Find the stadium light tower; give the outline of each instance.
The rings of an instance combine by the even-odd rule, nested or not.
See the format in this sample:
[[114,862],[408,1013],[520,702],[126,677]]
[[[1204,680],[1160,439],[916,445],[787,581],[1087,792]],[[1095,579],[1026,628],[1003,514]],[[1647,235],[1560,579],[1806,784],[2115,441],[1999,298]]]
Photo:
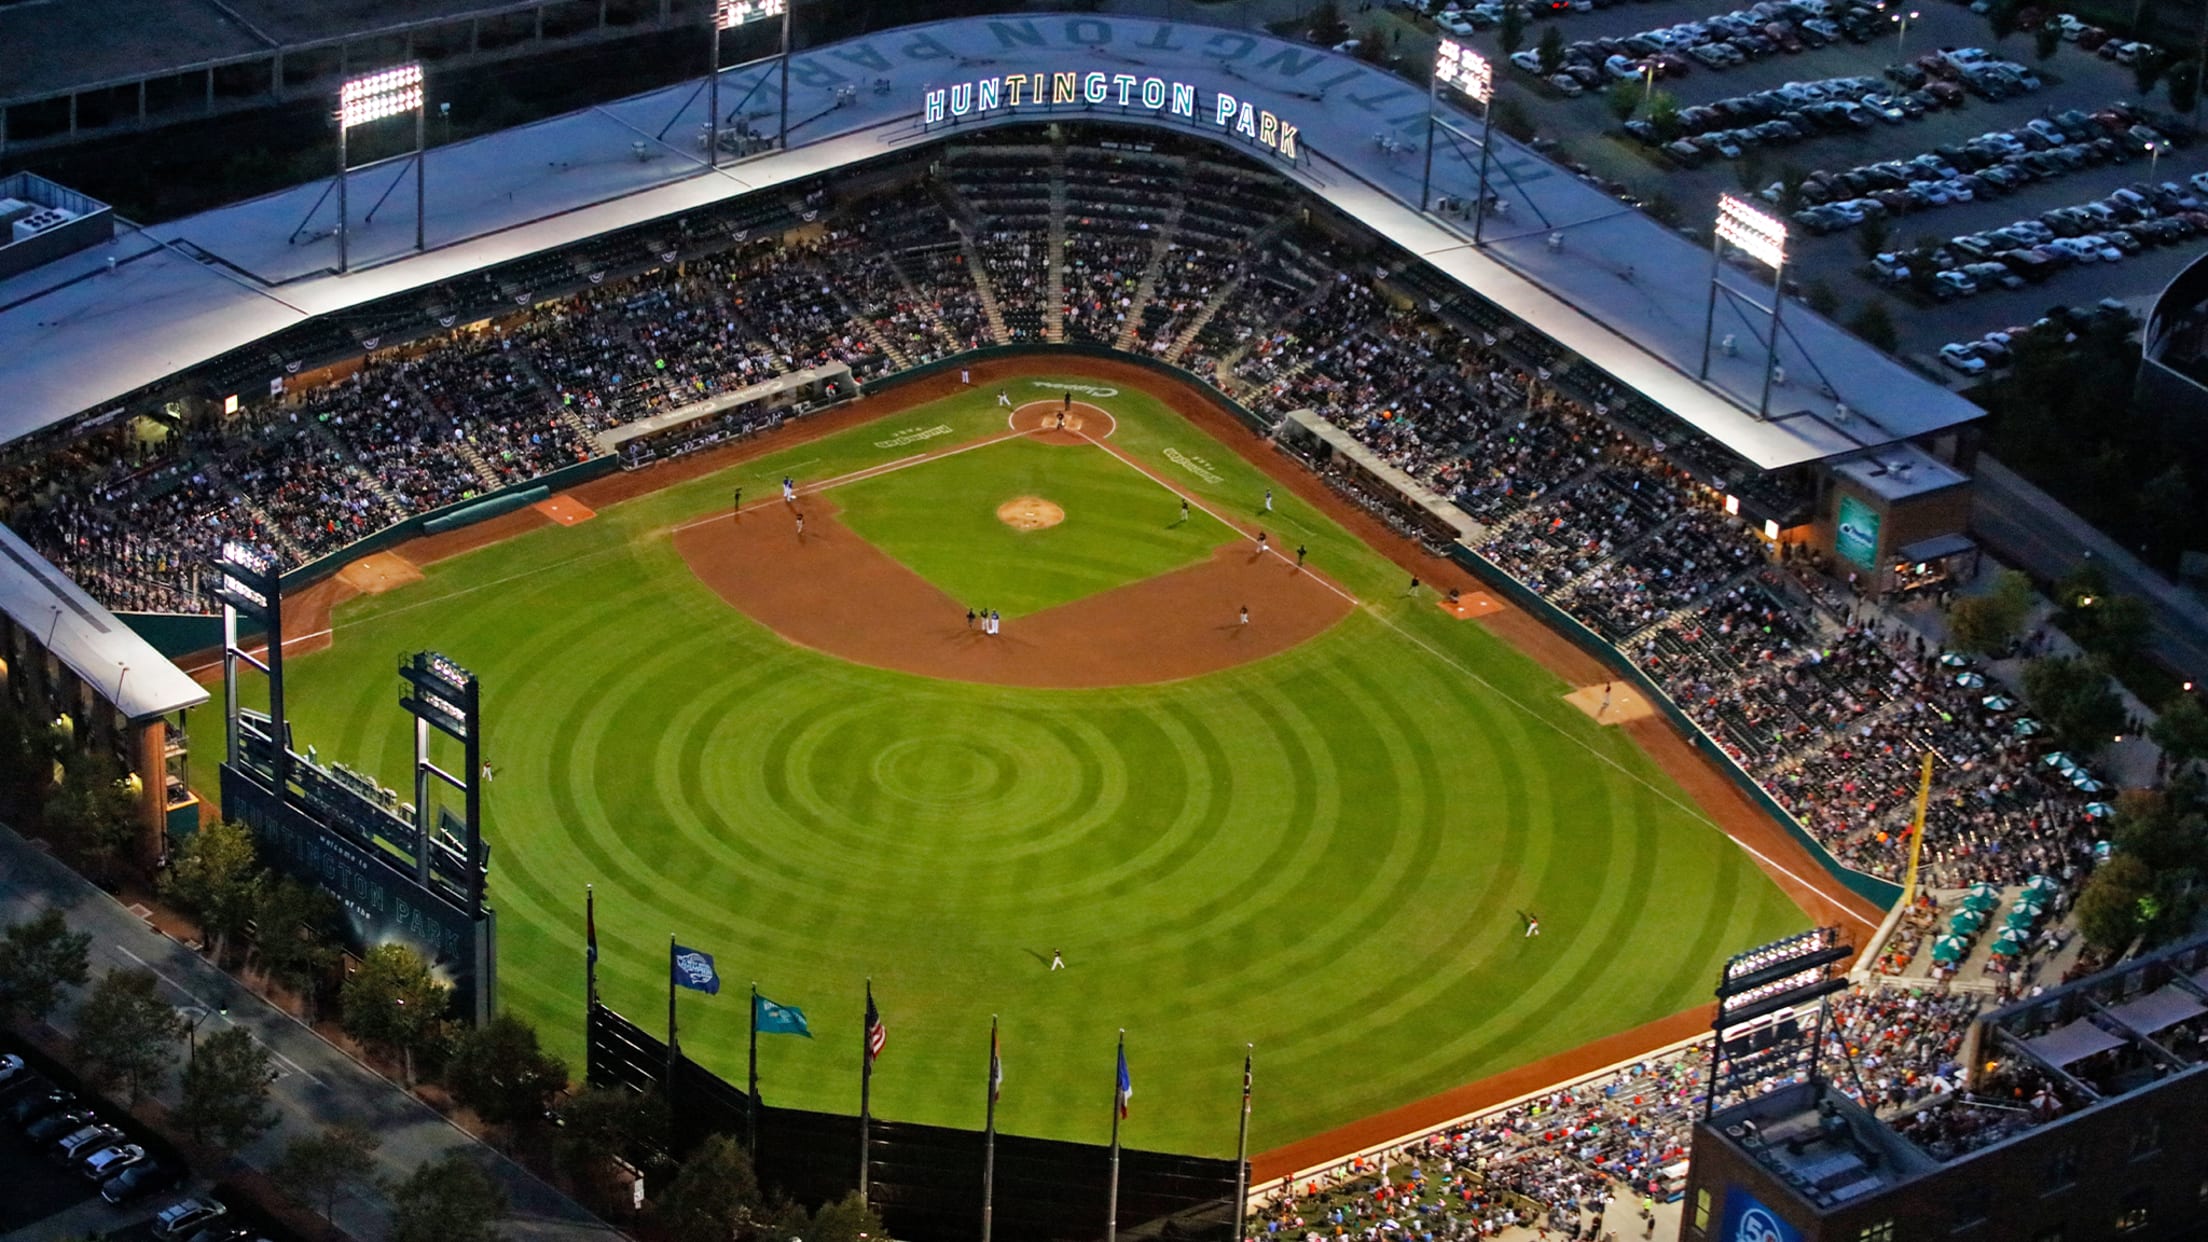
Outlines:
[[1483,119],[1475,213],[1474,244],[1480,244],[1489,187],[1488,182],[1489,149],[1492,132],[1492,108],[1493,78],[1491,64],[1480,54],[1451,39],[1443,38],[1439,44],[1430,85],[1425,170],[1422,180],[1421,211],[1427,210],[1430,197],[1436,130],[1446,129],[1454,135],[1457,131],[1439,118],[1438,107],[1441,90],[1446,87],[1480,103]]
[[1700,379],[1708,382],[1716,306],[1721,287],[1722,263],[1725,247],[1729,244],[1773,270],[1773,296],[1768,312],[1771,319],[1761,396],[1756,417],[1767,418],[1772,387],[1777,373],[1777,353],[1780,336],[1787,234],[1785,222],[1730,194],[1721,195],[1713,236],[1713,254]]
[[714,0],[711,39],[711,68],[709,78],[709,106],[711,113],[708,135],[709,167],[717,167],[720,118],[719,93],[721,35],[727,30],[777,16],[781,17],[781,117],[779,146],[786,147],[788,122],[788,67],[790,47],[790,12],[787,0]]
[[338,128],[339,272],[344,273],[349,267],[349,222],[347,184],[349,171],[348,134],[353,127],[412,112],[415,120],[416,250],[425,249],[424,190],[424,78],[420,63],[410,63],[346,80],[340,87],[337,115]]

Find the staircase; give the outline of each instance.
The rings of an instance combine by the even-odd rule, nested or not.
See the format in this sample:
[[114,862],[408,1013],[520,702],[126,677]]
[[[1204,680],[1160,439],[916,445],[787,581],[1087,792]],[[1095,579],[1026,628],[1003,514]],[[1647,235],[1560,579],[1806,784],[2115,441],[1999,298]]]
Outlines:
[[305,564],[312,558],[306,550],[297,543],[261,505],[242,492],[233,491],[268,541],[294,566]]
[[[1184,328],[1164,355],[1164,361],[1177,364],[1217,312],[1238,292],[1246,281],[1251,265],[1247,263],[1221,286]],[[1282,214],[1248,239],[1245,249],[1253,255],[1263,255],[1272,242],[1279,238],[1295,222],[1292,215]]]
[[504,486],[504,482],[496,470],[469,441],[462,439],[454,442],[453,447],[458,458],[481,482],[487,490],[495,490]]
[[979,217],[970,205],[947,180],[937,177],[930,180],[930,189],[949,217],[954,231],[958,237],[964,264],[974,282],[985,321],[996,345],[1010,343],[1010,337],[993,286],[978,252],[974,239]]
[[885,251],[880,254],[880,262],[898,281],[908,303],[923,320],[945,339],[955,339],[955,335],[942,319],[933,302],[920,294],[918,287],[894,257]]
[[828,288],[848,321],[858,329],[860,333],[890,360],[894,367],[900,370],[907,369],[912,365],[910,359],[900,346],[890,339],[873,319],[859,313],[839,289],[832,284]]
[[1051,343],[1062,343],[1065,338],[1065,272],[1067,261],[1067,216],[1069,196],[1067,180],[1062,171],[1054,171],[1051,185],[1049,227],[1046,253],[1047,287],[1044,306],[1044,339]]
[[1183,193],[1177,197],[1159,231],[1150,260],[1139,281],[1124,323],[1114,342],[1114,349],[1124,352],[1133,350],[1141,330],[1145,311],[1154,293],[1157,281],[1174,240],[1188,197]]

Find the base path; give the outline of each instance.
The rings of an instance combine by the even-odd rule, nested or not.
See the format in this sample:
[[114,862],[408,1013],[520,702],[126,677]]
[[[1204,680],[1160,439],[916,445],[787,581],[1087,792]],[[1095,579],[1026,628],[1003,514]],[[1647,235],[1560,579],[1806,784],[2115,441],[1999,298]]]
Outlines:
[[[673,544],[699,579],[735,607],[792,642],[851,662],[946,679],[1041,688],[1095,688],[1171,681],[1206,674],[1282,652],[1322,633],[1350,613],[1352,602],[1324,581],[1246,543],[1225,544],[1205,562],[1004,622],[994,637],[967,623],[966,606],[840,523],[829,494],[808,496],[802,535],[778,504],[676,530]],[[1247,605],[1252,621],[1242,624],[1239,609]]]

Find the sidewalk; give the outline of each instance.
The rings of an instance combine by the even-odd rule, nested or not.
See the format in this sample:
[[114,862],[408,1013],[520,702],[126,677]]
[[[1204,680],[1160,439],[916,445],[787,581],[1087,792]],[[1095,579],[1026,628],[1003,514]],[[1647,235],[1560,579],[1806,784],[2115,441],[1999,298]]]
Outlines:
[[[52,908],[62,911],[74,930],[92,934],[91,973],[94,982],[109,969],[146,967],[160,979],[164,997],[180,1008],[208,1014],[197,1033],[202,1038],[231,1025],[243,1027],[271,1052],[278,1077],[270,1092],[282,1122],[239,1154],[244,1164],[265,1172],[276,1162],[291,1139],[341,1121],[369,1130],[381,1140],[372,1172],[375,1179],[401,1179],[422,1163],[458,1149],[505,1186],[512,1209],[501,1231],[506,1238],[548,1242],[615,1239],[623,1236],[522,1167],[449,1123],[433,1109],[314,1034],[309,1028],[230,979],[197,954],[154,929],[11,829],[0,827],[0,923],[14,923]],[[339,1205],[335,1223],[360,1242],[386,1242],[390,1207],[383,1193],[364,1179]],[[78,993],[49,1023],[66,1037],[73,1034]],[[158,1098],[173,1105],[178,1093],[173,1077]]]

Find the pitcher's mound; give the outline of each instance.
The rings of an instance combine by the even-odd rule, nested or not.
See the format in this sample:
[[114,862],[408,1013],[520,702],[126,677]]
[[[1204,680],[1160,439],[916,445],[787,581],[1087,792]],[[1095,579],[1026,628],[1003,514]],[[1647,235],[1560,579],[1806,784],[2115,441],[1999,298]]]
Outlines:
[[1066,518],[1063,509],[1055,503],[1034,496],[1021,496],[1001,504],[996,511],[996,518],[1017,530],[1030,531],[1042,529],[1060,524]]
[[1567,701],[1600,723],[1607,725],[1625,723],[1650,717],[1655,713],[1653,707],[1635,687],[1624,681],[1616,681],[1606,686],[1598,684],[1581,687],[1565,696]]
[[373,554],[351,563],[339,571],[338,578],[342,584],[366,595],[379,594],[421,579],[424,575],[413,563],[394,553],[383,552]]

